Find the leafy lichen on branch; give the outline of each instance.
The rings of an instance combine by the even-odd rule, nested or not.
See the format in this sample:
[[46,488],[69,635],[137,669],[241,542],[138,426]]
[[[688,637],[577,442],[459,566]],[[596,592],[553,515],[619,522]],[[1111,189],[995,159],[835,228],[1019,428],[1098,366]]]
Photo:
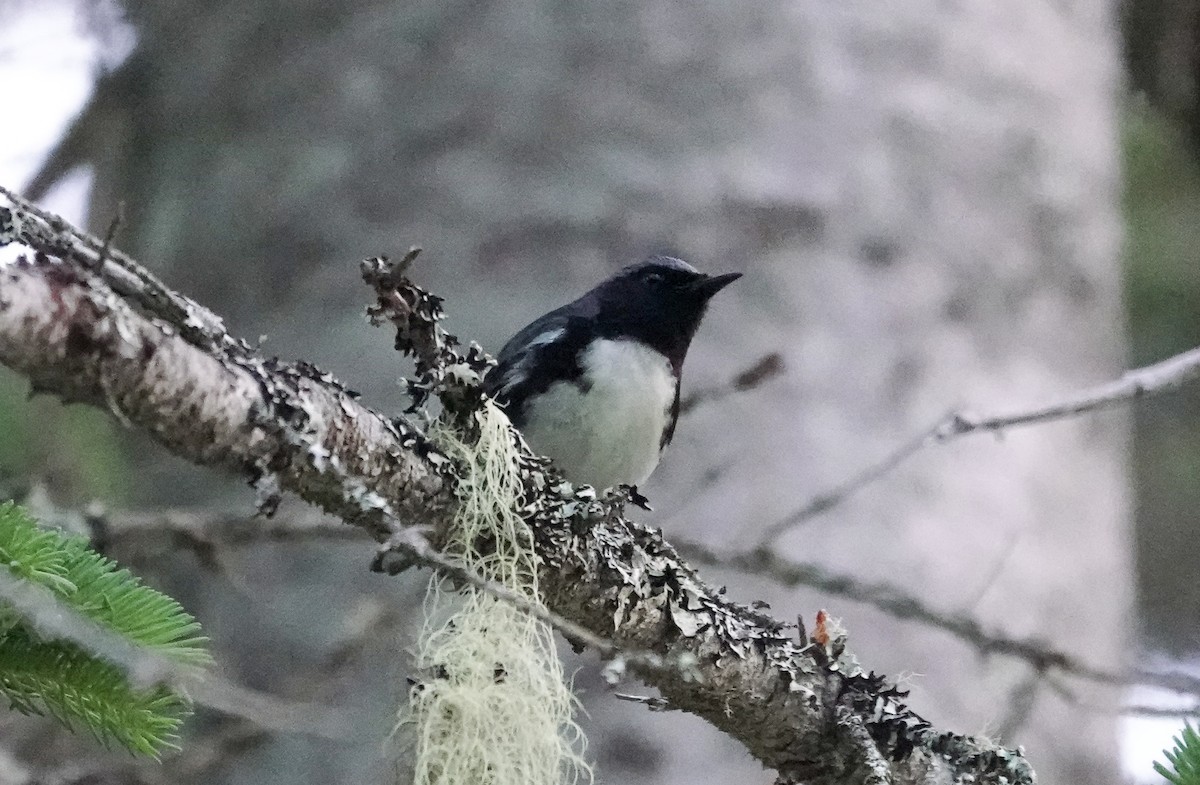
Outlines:
[[[131,424],[148,430],[172,451],[201,463],[221,466],[267,482],[268,499],[274,483],[383,538],[390,536],[378,515],[367,514],[376,499],[406,523],[436,526],[454,513],[453,475],[414,425],[370,411],[333,380],[309,366],[265,360],[243,345],[186,331],[173,321],[188,309],[155,309],[123,294],[72,256],[48,258],[63,245],[47,243],[42,258],[0,271],[0,360],[30,377],[37,387],[119,411]],[[848,706],[860,719],[897,782],[958,781],[1021,783],[1034,781],[1021,756],[985,741],[937,733],[858,669],[847,655],[794,639],[789,629],[760,611],[733,603],[703,583],[659,534],[624,518],[620,497],[598,498],[587,489],[567,489],[545,463],[523,453],[521,469],[529,488],[521,513],[532,523],[539,557],[539,583],[549,608],[623,650],[649,652],[675,665],[658,669],[648,659],[630,663],[673,707],[699,714],[738,740],[785,781],[843,782],[850,772],[864,771],[861,733],[837,720],[837,706]],[[486,360],[481,351],[446,364],[440,347],[456,347],[444,339],[427,345],[430,392],[470,403]],[[355,478],[358,498],[347,498],[345,477]],[[874,716],[881,699],[889,708],[884,724]],[[40,220],[18,204],[21,222]],[[65,225],[50,228],[50,235],[73,232]]]
[[[624,519],[621,495],[599,499],[586,487],[575,492],[543,460],[532,455],[514,430],[527,489],[523,514],[534,532],[547,604],[613,641],[617,647],[650,651],[674,667],[634,664],[636,670],[652,678],[672,707],[692,711],[742,739],[760,759],[769,760],[784,778],[818,780],[828,775],[826,743],[830,728],[852,748],[861,742],[857,729],[866,730],[878,758],[900,763],[950,750],[970,764],[951,763],[957,772],[970,776],[984,772],[1006,782],[1032,782],[1032,771],[1018,754],[959,735],[938,732],[901,702],[905,695],[876,674],[866,674],[845,651],[844,635],[827,647],[794,640],[786,626],[760,611],[732,603],[707,586],[658,533]],[[442,328],[441,302],[405,277],[415,255],[410,253],[398,266],[377,258],[364,263],[364,277],[376,290],[378,303],[371,311],[374,323],[391,322],[396,328],[396,349],[417,356],[420,379],[413,386],[466,411],[479,400],[479,380],[486,363],[473,344],[468,357],[458,352],[459,341]],[[830,701],[853,713],[854,723],[842,721],[828,709]],[[601,588],[583,599],[572,589],[581,585]],[[446,374],[444,368],[470,366],[471,374]],[[707,680],[709,690],[688,689],[699,680]]]

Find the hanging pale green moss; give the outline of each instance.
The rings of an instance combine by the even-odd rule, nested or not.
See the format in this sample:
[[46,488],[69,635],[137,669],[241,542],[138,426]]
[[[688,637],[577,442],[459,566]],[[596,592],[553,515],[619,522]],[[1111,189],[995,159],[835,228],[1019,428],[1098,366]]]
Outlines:
[[[425,603],[425,624],[416,649],[417,672],[398,728],[411,732],[414,748],[414,785],[549,785],[591,780],[591,771],[583,757],[584,735],[572,716],[577,706],[556,651],[552,628],[531,616],[468,585],[456,591],[436,575],[430,582]],[[529,529],[517,512],[521,491],[514,441],[506,418],[489,401],[478,414],[478,441],[468,445],[447,428],[434,428],[429,435],[460,469],[458,510],[445,552],[462,561],[465,567],[538,603],[537,559]]]
[[[103,743],[116,742],[134,752],[152,756],[175,746],[178,730],[190,707],[187,699],[165,687],[134,688],[119,667],[89,653],[73,643],[44,637],[17,611],[0,601],[0,694],[19,712],[52,715],[70,728],[85,727]],[[138,645],[183,664],[201,666],[211,662],[198,624],[176,601],[140,583],[136,577],[90,549],[84,539],[41,528],[20,508],[9,502],[0,504],[0,563],[15,576],[49,590],[61,601],[92,621]]]

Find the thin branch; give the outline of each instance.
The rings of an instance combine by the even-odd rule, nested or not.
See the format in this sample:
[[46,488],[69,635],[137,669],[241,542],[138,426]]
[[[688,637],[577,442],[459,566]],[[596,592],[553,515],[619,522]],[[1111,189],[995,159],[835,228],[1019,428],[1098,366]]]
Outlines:
[[735,393],[754,389],[784,372],[783,356],[778,352],[771,352],[756,361],[735,375],[727,384],[693,391],[680,401],[679,415],[687,414],[701,404],[723,399]]
[[1117,712],[1124,716],[1134,716],[1154,718],[1175,718],[1179,719],[1200,717],[1200,704],[1187,707],[1181,707],[1173,708],[1157,706],[1130,704],[1121,706]]
[[[998,631],[989,631],[967,612],[945,613],[931,608],[925,601],[888,582],[871,583],[850,575],[835,573],[817,564],[788,560],[768,549],[721,554],[698,542],[676,539],[676,548],[693,563],[730,569],[769,579],[788,587],[804,586],[871,606],[893,617],[942,630],[976,647],[983,654],[996,654],[1022,660],[1035,669],[1053,666],[1063,673],[1103,684],[1157,686],[1200,697],[1200,681],[1186,674],[1145,669],[1131,672],[1111,671],[1084,663],[1081,668],[1074,668],[1075,657],[1040,640],[1010,636]],[[190,549],[211,564],[211,550],[263,542],[366,541],[366,533],[310,510],[270,519],[219,512],[171,510],[155,511],[72,512],[48,507],[42,501],[34,508],[40,520],[93,538],[94,543],[121,547],[128,543],[142,547],[158,538],[165,547]],[[461,574],[461,565],[446,559],[422,538],[420,548],[442,560],[418,554],[417,561],[448,572],[450,576],[490,591],[483,576]],[[543,619],[564,634],[595,649],[603,657],[621,657],[610,641],[577,635],[578,628],[567,620],[550,615]],[[668,664],[645,658],[646,666],[664,667]],[[494,596],[507,597],[501,586]],[[403,550],[408,543],[395,544]]]
[[1154,364],[1125,372],[1119,379],[1085,390],[1070,397],[1035,407],[1004,413],[980,416],[960,411],[952,412],[898,447],[882,459],[830,490],[816,496],[792,513],[767,527],[756,546],[765,546],[786,532],[839,505],[859,490],[889,474],[899,466],[931,444],[946,442],[965,435],[981,432],[998,432],[1007,428],[1043,423],[1106,409],[1177,390],[1200,377],[1200,346]]
[[1045,681],[1045,671],[1033,669],[1009,691],[1004,714],[996,725],[996,736],[1003,738],[1016,738],[1022,733],[1032,714],[1039,693]]
[[662,659],[649,654],[624,653],[612,641],[595,634],[583,626],[550,611],[543,605],[494,581],[488,579],[434,549],[419,531],[411,527],[403,527],[397,521],[396,530],[392,537],[379,548],[376,564],[376,571],[389,572],[384,557],[397,550],[405,551],[421,563],[436,569],[447,577],[472,586],[506,603],[554,628],[570,641],[594,649],[604,658],[633,658],[648,667],[663,667]]
[[677,549],[695,564],[733,569],[746,574],[767,578],[787,587],[804,586],[869,605],[895,618],[917,622],[943,631],[971,645],[984,655],[1000,654],[1023,660],[1039,671],[1057,671],[1101,684],[1124,686],[1144,684],[1200,697],[1200,678],[1181,671],[1160,671],[1136,668],[1122,672],[1110,671],[1086,662],[1075,655],[1055,649],[1043,640],[1018,638],[986,630],[976,618],[965,614],[943,613],[930,608],[924,601],[893,584],[885,582],[864,582],[854,577],[833,572],[818,564],[789,560],[769,549],[719,553],[701,543],[677,540]]
[[827,491],[814,496],[802,506],[782,519],[765,528],[755,548],[761,548],[773,542],[781,535],[826,512],[845,501],[860,490],[888,474],[909,458],[937,439],[944,424],[951,415],[946,416],[898,447],[879,461],[868,466],[855,475]]
[[657,696],[651,696],[614,692],[613,697],[619,700],[643,705],[649,710],[653,712],[659,712],[670,711],[672,708],[666,700]]
[[[721,554],[700,543],[688,540],[676,540],[676,548],[695,564],[732,569],[771,580],[788,587],[802,586],[871,606],[895,618],[942,630],[977,648],[982,654],[996,654],[1022,660],[1035,669],[1053,667],[1064,674],[1108,685],[1161,687],[1200,698],[1200,679],[1185,673],[1144,669],[1126,672],[1106,670],[1086,663],[1074,668],[1075,657],[1038,639],[1012,637],[999,631],[989,631],[968,613],[946,613],[935,610],[923,600],[888,582],[867,582],[850,575],[835,573],[817,564],[788,560],[769,550]],[[366,541],[366,533],[310,510],[270,519],[219,512],[173,510],[151,511],[74,512],[47,507],[42,501],[35,509],[39,520],[91,537],[94,543],[123,547],[126,543],[144,546],[158,538],[165,547],[185,547],[209,562],[211,550],[265,542]],[[611,641],[593,642],[572,632],[572,625],[544,619],[569,638],[577,638],[607,658]],[[461,566],[448,561],[445,565],[421,559],[426,565],[460,572]],[[478,575],[468,577],[451,573],[451,577],[473,583],[487,580]]]
[[1176,390],[1200,377],[1200,348],[1194,348],[1154,364],[1127,371],[1117,380],[1094,387],[1070,397],[1040,406],[1007,413],[981,416],[959,413],[949,417],[938,434],[938,440],[944,441],[960,436],[981,431],[992,432],[1007,428],[1047,422],[1113,407]]

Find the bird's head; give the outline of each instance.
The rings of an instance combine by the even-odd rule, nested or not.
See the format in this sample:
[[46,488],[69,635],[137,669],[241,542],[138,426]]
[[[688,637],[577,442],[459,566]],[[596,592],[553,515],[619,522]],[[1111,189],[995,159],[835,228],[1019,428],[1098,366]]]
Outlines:
[[598,305],[597,322],[601,331],[611,337],[632,337],[645,341],[667,355],[678,368],[700,323],[710,299],[724,287],[741,277],[741,273],[710,275],[701,272],[682,260],[667,256],[657,255],[625,268],[593,290]]

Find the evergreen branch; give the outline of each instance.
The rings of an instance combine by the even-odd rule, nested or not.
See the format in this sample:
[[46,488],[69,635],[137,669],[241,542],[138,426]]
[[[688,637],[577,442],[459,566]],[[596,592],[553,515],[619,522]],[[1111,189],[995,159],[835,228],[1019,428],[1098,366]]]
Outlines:
[[246,688],[191,665],[167,659],[164,655],[136,645],[124,637],[81,615],[48,589],[12,575],[9,571],[0,569],[0,603],[14,610],[41,639],[70,642],[100,659],[117,666],[136,687],[163,685],[204,705],[226,714],[247,719],[261,727],[285,733],[300,733],[332,738],[344,738],[356,732],[357,718],[344,711],[316,703],[292,702]]
[[1188,721],[1180,735],[1174,738],[1175,745],[1172,750],[1164,750],[1164,755],[1171,766],[1170,770],[1160,762],[1155,762],[1154,767],[1156,771],[1174,785],[1200,785],[1200,736]]
[[208,638],[201,636],[199,623],[172,598],[145,585],[127,570],[89,548],[85,538],[65,536],[56,531],[39,528],[35,521],[12,502],[0,503],[0,563],[7,565],[14,575],[48,588],[66,603],[84,616],[131,641],[183,664],[208,665],[212,660],[205,647]]
[[85,727],[105,746],[114,741],[133,752],[156,758],[166,749],[177,749],[178,732],[184,718],[190,714],[190,703],[166,686],[134,687],[120,668],[93,656],[73,643],[41,640],[23,625],[17,624],[0,635],[0,695],[7,699],[11,708],[26,714],[50,715],[69,728]]
[[[85,727],[105,745],[114,740],[135,753],[156,757],[163,749],[174,748],[183,718],[190,713],[190,702],[162,683],[139,685],[116,664],[45,628],[10,597],[0,607],[3,611],[0,627],[0,692],[18,712],[51,715],[69,728]],[[0,503],[0,562],[15,579],[53,594],[57,600],[118,638],[193,667],[211,662],[196,621],[174,600],[144,585],[127,571],[89,549],[84,539],[41,528],[15,503]]]
[[[194,620],[169,598],[160,598],[148,587],[115,584],[136,579],[95,554],[78,554],[83,539],[40,529],[19,508],[3,504],[6,536],[0,531],[0,564],[9,564],[10,570],[0,570],[0,636],[14,628],[32,631],[37,639],[71,646],[114,668],[137,688],[162,687],[226,714],[247,719],[258,727],[339,739],[353,732],[354,718],[344,712],[320,704],[291,702],[241,686],[208,671],[201,676],[201,667],[210,661]],[[53,588],[74,589],[75,602]],[[69,544],[57,553],[55,542]],[[41,576],[41,580],[28,579],[29,574]]]

